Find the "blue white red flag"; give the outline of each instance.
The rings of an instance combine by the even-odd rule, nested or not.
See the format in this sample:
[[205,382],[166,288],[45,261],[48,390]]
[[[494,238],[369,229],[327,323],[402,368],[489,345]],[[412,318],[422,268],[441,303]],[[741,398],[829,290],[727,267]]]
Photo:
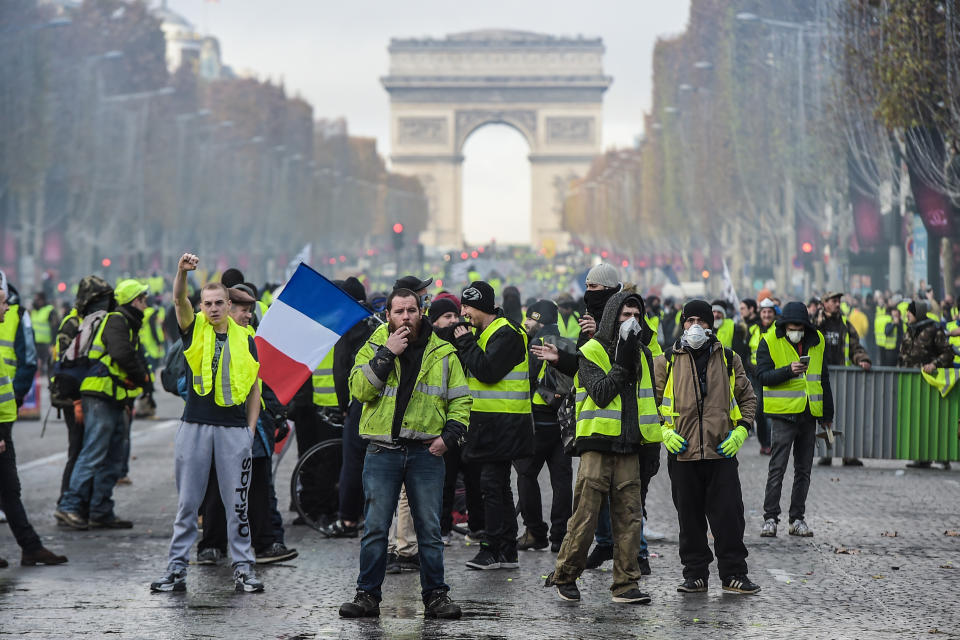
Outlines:
[[260,364],[260,378],[274,391],[281,403],[287,404],[345,332],[372,313],[318,272],[301,263],[263,316],[255,337]]

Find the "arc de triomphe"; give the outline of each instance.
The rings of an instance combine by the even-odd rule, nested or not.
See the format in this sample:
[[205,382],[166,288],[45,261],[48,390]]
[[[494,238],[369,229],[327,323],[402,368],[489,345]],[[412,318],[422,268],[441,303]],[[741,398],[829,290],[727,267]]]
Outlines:
[[534,247],[567,245],[567,235],[562,228],[557,180],[586,173],[595,155],[601,153],[602,97],[612,80],[602,72],[603,42],[598,38],[566,38],[519,31],[484,30],[451,35],[443,39],[393,39],[390,44],[390,73],[381,80],[390,96],[392,157],[394,171],[420,177],[430,201],[430,224],[420,239],[425,246],[451,250],[462,246],[462,149],[471,132],[489,123],[504,123],[517,129],[529,144],[531,168],[531,239]]

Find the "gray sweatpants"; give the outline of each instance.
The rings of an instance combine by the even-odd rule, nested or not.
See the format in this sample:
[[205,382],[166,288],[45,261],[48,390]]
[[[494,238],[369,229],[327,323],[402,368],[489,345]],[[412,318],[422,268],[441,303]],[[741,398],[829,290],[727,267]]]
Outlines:
[[189,565],[189,552],[198,535],[198,512],[205,496],[212,460],[215,466],[221,497],[227,517],[227,537],[234,568],[251,569],[256,560],[251,547],[250,528],[247,511],[252,464],[251,447],[253,435],[247,427],[228,427],[181,422],[175,440],[175,474],[179,500],[172,540],[170,545],[168,571],[183,569]]

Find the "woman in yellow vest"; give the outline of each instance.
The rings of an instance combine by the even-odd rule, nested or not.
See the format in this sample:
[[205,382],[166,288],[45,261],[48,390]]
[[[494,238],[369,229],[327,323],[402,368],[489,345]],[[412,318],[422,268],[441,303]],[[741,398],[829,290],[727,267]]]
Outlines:
[[707,522],[713,535],[719,573],[724,591],[747,594],[757,594],[761,588],[747,578],[747,550],[743,543],[744,526],[743,505],[736,455],[751,430],[757,402],[753,386],[747,377],[740,357],[706,332],[713,324],[712,306],[704,300],[691,300],[683,308],[681,338],[654,362],[657,397],[661,398],[665,423],[661,431],[668,454],[668,470],[680,528],[679,554],[683,565],[683,581],[676,590],[683,593],[707,592],[711,557],[707,536]]
[[643,444],[660,441],[660,417],[653,389],[652,356],[643,344],[645,313],[642,298],[635,293],[620,291],[609,297],[595,336],[580,347],[579,369],[575,377],[576,397],[576,436],[574,447],[581,458],[574,487],[574,510],[553,571],[544,586],[555,586],[561,600],[578,601],[581,597],[575,581],[584,570],[602,503],[609,495],[614,543],[613,602],[628,604],[648,604],[652,598],[639,590],[638,545],[642,523],[642,507],[639,454]]
[[818,422],[828,429],[832,427],[834,408],[827,368],[824,361],[825,339],[811,322],[807,307],[800,302],[789,302],[772,330],[763,335],[757,354],[757,376],[763,385],[764,412],[772,422],[772,450],[764,502],[764,522],[760,535],[764,537],[776,537],[779,519],[782,482],[792,449],[794,456],[794,480],[789,511],[789,535],[807,537],[814,535],[805,521],[805,506],[810,480]]

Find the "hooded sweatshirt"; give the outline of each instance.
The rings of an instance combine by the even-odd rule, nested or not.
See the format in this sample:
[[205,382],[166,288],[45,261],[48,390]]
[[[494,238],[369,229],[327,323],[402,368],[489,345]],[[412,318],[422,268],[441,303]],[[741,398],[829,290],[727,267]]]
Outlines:
[[621,291],[614,294],[608,299],[594,339],[601,344],[609,356],[612,366],[608,373],[582,355],[579,356],[579,383],[599,407],[606,407],[619,395],[621,403],[621,434],[615,437],[597,435],[577,438],[574,445],[578,455],[586,451],[596,451],[620,454],[639,453],[643,442],[639,427],[637,409],[637,396],[638,372],[645,358],[648,364],[652,361],[649,350],[638,340],[637,370],[629,370],[614,362],[619,335],[620,324],[619,317],[625,302],[628,298],[637,301],[643,319],[645,312],[642,298],[635,293]]

